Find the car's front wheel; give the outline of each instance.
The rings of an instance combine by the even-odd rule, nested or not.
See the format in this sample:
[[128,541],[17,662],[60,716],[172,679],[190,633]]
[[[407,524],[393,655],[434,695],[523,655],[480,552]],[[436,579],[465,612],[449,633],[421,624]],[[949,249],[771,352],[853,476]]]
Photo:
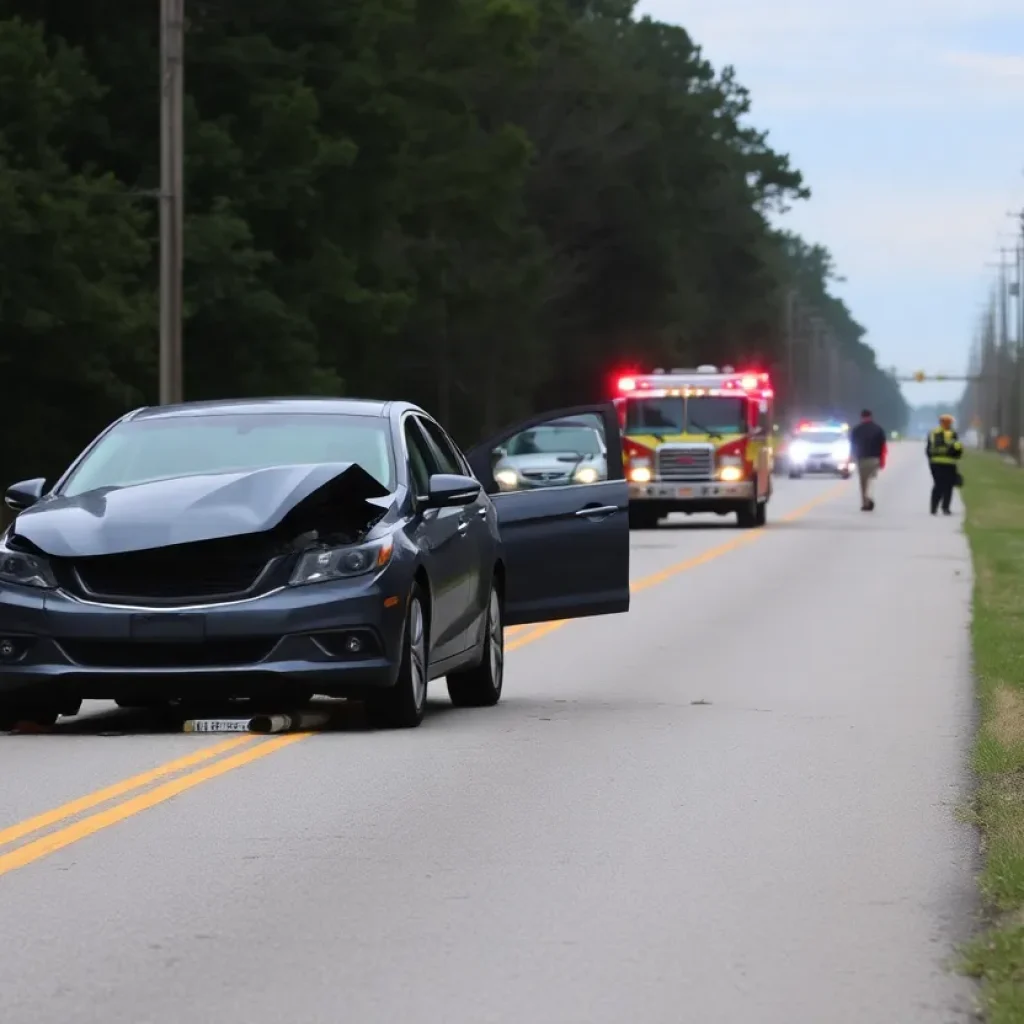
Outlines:
[[412,728],[420,725],[424,716],[428,677],[428,628],[424,595],[418,584],[414,584],[409,595],[399,671],[396,683],[386,690],[371,695],[366,702],[367,715],[371,725],[378,728]]
[[24,724],[42,727],[50,727],[54,725],[61,714],[61,708],[59,704],[35,703],[7,699],[9,700],[0,700],[0,732],[9,732]]
[[490,590],[482,658],[478,666],[449,674],[447,678],[448,693],[453,704],[460,707],[483,707],[496,705],[501,697],[503,682],[504,656],[504,630],[501,604],[497,581],[493,581]]

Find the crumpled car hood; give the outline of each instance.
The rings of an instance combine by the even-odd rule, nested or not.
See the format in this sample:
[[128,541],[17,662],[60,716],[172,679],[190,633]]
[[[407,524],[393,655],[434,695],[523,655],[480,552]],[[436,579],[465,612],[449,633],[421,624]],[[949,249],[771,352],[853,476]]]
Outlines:
[[379,501],[390,493],[373,477],[353,462],[304,466],[283,466],[251,471],[165,479],[118,488],[99,489],[78,496],[47,499],[21,513],[15,521],[11,536],[24,539],[50,556],[74,558],[123,553],[284,529],[295,537],[309,531],[358,537],[387,511],[387,504]]

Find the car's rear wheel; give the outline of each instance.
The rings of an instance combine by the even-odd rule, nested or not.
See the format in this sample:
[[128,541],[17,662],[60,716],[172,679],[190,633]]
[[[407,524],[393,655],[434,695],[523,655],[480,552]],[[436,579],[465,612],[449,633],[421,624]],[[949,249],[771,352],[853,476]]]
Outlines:
[[423,592],[418,584],[414,584],[409,595],[399,671],[396,683],[386,690],[371,695],[366,702],[367,717],[371,725],[378,728],[412,728],[420,725],[424,715],[428,677],[428,629]]
[[503,683],[504,657],[504,630],[501,604],[497,581],[492,581],[488,606],[483,655],[478,666],[449,674],[447,678],[448,693],[453,704],[460,707],[478,707],[493,706],[500,701]]

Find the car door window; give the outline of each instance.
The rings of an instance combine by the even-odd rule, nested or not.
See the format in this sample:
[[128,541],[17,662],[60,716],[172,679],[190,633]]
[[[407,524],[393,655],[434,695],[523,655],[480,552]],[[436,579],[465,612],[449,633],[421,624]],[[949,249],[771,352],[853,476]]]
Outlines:
[[417,417],[418,423],[433,445],[441,468],[440,472],[457,475],[465,475],[469,473],[469,469],[451,441],[437,423],[425,418]]
[[408,455],[410,476],[416,496],[424,496],[428,494],[430,477],[441,471],[437,463],[437,459],[416,421],[415,417],[410,416],[406,419],[403,430]]
[[549,420],[537,422],[514,434],[492,451],[491,480],[483,483],[493,483],[492,491],[518,491],[596,483],[608,479],[607,448],[603,418],[590,412],[578,415],[556,416]]

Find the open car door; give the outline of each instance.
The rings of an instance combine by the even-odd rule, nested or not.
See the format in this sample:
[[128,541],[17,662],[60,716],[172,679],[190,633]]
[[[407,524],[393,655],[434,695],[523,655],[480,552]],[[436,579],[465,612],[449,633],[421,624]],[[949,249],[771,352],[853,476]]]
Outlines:
[[494,504],[498,515],[505,566],[505,625],[510,625],[627,612],[630,605],[628,500],[617,411],[610,402],[543,413],[504,429],[497,436],[465,453],[470,465]]

